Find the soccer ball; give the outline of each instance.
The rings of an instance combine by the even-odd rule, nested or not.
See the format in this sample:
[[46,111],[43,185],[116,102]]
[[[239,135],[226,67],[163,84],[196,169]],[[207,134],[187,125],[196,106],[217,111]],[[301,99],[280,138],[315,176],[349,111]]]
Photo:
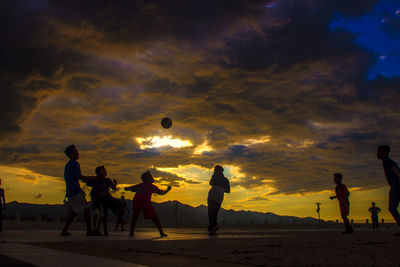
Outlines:
[[166,117],[162,119],[161,122],[161,126],[166,129],[170,128],[172,125],[172,120],[170,118]]

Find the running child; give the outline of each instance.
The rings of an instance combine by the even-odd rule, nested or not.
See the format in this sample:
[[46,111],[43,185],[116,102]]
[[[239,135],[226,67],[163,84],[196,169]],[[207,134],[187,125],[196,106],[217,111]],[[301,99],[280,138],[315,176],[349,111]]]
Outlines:
[[214,169],[214,174],[213,174],[209,184],[213,187],[209,190],[207,202],[208,204],[208,209],[209,225],[208,227],[209,235],[216,235],[216,232],[219,228],[217,221],[217,216],[224,198],[224,193],[230,193],[230,184],[228,179],[224,176],[223,172],[224,170],[222,166],[216,165]]
[[168,236],[163,231],[162,227],[157,215],[151,202],[151,195],[154,193],[161,195],[165,195],[167,193],[171,190],[171,185],[165,190],[160,190],[157,186],[153,184],[154,180],[153,176],[151,174],[149,170],[141,175],[142,183],[132,186],[123,188],[127,191],[136,192],[136,193],[133,199],[133,216],[129,236],[134,236],[135,227],[141,211],[143,211],[144,217],[146,219],[152,219],[159,231],[161,237]]
[[347,188],[342,182],[342,174],[338,173],[334,173],[334,183],[338,185],[336,186],[335,190],[336,196],[331,196],[330,198],[331,200],[337,198],[339,202],[341,216],[343,220],[346,229],[347,230],[342,233],[345,234],[349,234],[354,232],[354,231],[351,225],[347,216],[349,216],[349,204],[350,206],[349,199],[350,193]]
[[368,211],[371,213],[371,217],[373,229],[378,229],[379,227],[379,222],[378,213],[382,211],[381,210],[380,208],[376,206],[375,202],[372,202],[372,207],[370,207]]

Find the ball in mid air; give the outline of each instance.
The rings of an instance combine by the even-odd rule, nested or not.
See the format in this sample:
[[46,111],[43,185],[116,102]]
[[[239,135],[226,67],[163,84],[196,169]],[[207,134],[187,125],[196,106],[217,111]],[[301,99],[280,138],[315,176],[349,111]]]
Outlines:
[[161,126],[166,129],[170,128],[172,125],[172,120],[170,118],[166,117],[162,119],[161,122]]

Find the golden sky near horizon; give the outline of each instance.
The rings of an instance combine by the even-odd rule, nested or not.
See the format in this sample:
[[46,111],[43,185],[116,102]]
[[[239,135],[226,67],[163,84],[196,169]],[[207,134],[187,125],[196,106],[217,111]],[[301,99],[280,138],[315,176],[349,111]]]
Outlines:
[[[1,3],[2,33],[0,75],[0,172],[8,201],[39,203],[61,203],[65,193],[63,174],[66,158],[63,151],[69,144],[75,144],[80,152],[80,163],[84,174],[93,175],[95,166],[105,165],[110,176],[123,185],[138,184],[142,172],[151,170],[161,188],[170,185],[174,188],[167,196],[154,196],[154,201],[176,200],[194,206],[205,204],[213,167],[217,164],[223,165],[232,185],[232,193],[227,195],[222,207],[237,210],[269,211],[282,215],[317,216],[315,202],[321,202],[322,219],[339,219],[338,202],[329,200],[334,190],[333,173],[340,172],[351,193],[351,218],[362,219],[369,217],[367,210],[373,200],[382,208],[385,219],[391,218],[387,211],[388,187],[380,162],[376,157],[376,146],[382,144],[391,144],[393,160],[400,161],[400,75],[382,71],[371,77],[371,70],[393,56],[381,54],[360,42],[358,32],[345,27],[376,10],[376,0],[349,0],[347,4],[337,1],[282,0],[226,1],[116,1],[111,4],[107,1],[23,1]],[[397,28],[384,25],[379,28],[388,37],[384,41],[398,48]],[[173,122],[171,129],[163,129],[159,122],[167,115]],[[395,25],[397,17],[393,17],[389,22]]]

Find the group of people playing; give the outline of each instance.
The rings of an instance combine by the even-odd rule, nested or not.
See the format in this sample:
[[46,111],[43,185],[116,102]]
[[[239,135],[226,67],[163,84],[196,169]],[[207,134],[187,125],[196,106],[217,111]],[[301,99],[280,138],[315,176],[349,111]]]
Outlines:
[[[95,170],[97,176],[86,176],[82,175],[78,161],[79,157],[79,153],[77,149],[74,145],[70,145],[65,149],[65,153],[70,160],[66,163],[64,176],[66,185],[66,201],[69,211],[69,215],[61,234],[63,236],[67,236],[71,234],[67,231],[77,214],[83,212],[87,227],[87,236],[100,235],[99,228],[102,221],[103,223],[104,236],[108,234],[107,227],[107,220],[108,208],[120,215],[123,214],[126,207],[124,200],[118,201],[111,196],[109,189],[116,189],[117,181],[106,178],[107,172],[104,166],[98,166]],[[141,175],[142,183],[124,188],[127,191],[136,192],[133,201],[133,213],[130,228],[129,236],[134,236],[135,226],[142,211],[145,219],[150,219],[154,222],[158,229],[161,237],[167,236],[162,229],[161,223],[151,203],[151,197],[153,193],[161,195],[166,195],[171,189],[171,185],[165,190],[160,189],[154,184],[154,179],[149,170]],[[207,199],[209,223],[208,229],[209,235],[216,235],[219,228],[217,221],[218,213],[224,198],[224,193],[230,193],[230,185],[229,181],[223,174],[224,169],[221,165],[216,165],[210,181],[211,190],[210,188]],[[389,157],[390,149],[389,145],[382,145],[377,147],[377,156],[383,163],[383,167],[386,178],[390,187],[389,196],[389,210],[397,223],[400,227],[400,215],[398,211],[398,206],[400,202],[400,170],[397,164]],[[350,208],[349,198],[350,194],[345,184],[342,183],[343,176],[339,173],[334,173],[335,192],[335,196],[331,196],[330,199],[338,199],[341,216],[343,220],[345,228],[344,234],[354,233],[354,231],[348,219]],[[91,201],[94,211],[94,222],[92,228],[90,212],[90,207],[86,200],[84,192],[80,187],[79,181],[80,179],[93,189],[90,194],[93,201]],[[378,214],[381,210],[373,204],[369,210],[374,228],[378,228]],[[121,222],[121,216],[118,217],[116,228]],[[103,209],[103,213],[101,217],[101,209]]]
[[[98,166],[95,170],[96,176],[84,176],[81,172],[80,165],[77,160],[79,159],[79,153],[75,145],[70,145],[64,150],[69,159],[65,167],[64,176],[66,187],[66,203],[68,208],[69,214],[60,236],[67,236],[71,235],[68,230],[73,221],[78,214],[83,212],[85,221],[87,226],[87,236],[97,236],[101,235],[99,229],[102,222],[103,224],[103,234],[108,236],[107,222],[109,209],[118,214],[117,219],[116,230],[120,223],[123,230],[123,215],[126,208],[126,204],[122,195],[121,201],[116,200],[110,193],[110,189],[116,190],[117,185],[117,181],[107,178],[107,172],[105,166]],[[135,227],[142,211],[145,219],[150,219],[154,222],[158,229],[161,237],[167,236],[162,229],[161,223],[150,200],[153,193],[161,195],[165,195],[172,189],[169,185],[165,191],[160,189],[154,184],[154,179],[150,171],[146,171],[141,176],[142,183],[123,188],[126,191],[136,192],[133,201],[133,213],[130,228],[129,236],[134,236]],[[224,197],[224,193],[230,193],[230,185],[229,181],[223,174],[223,170],[222,166],[217,165],[210,181],[211,188],[208,197],[208,205],[209,225],[208,230],[210,235],[216,235],[216,232],[219,228],[217,222],[217,216],[221,206]],[[92,227],[91,218],[90,206],[86,200],[85,194],[80,185],[80,180],[86,183],[86,185],[92,188],[90,193],[92,208],[94,212]]]
[[[73,144],[64,149],[66,154],[70,159],[65,166],[64,177],[66,185],[66,193],[64,202],[67,204],[69,214],[62,232],[60,236],[70,236],[68,229],[75,218],[79,213],[83,212],[85,221],[87,226],[87,236],[97,236],[102,235],[99,230],[102,223],[103,227],[103,235],[109,235],[107,226],[108,222],[108,210],[111,209],[113,213],[117,215],[117,220],[115,230],[117,230],[120,224],[123,231],[124,220],[123,219],[125,211],[129,212],[123,195],[120,199],[116,199],[110,194],[110,189],[116,190],[117,185],[117,181],[107,178],[107,171],[105,166],[99,166],[95,168],[96,176],[83,176],[81,172],[80,165],[77,160],[79,159],[79,152]],[[90,198],[91,196],[91,206],[87,203],[84,191],[80,188],[79,180],[84,181],[88,187],[91,187]],[[92,226],[91,219],[91,207],[94,213]]]
[[[398,207],[400,202],[400,169],[398,166],[389,156],[391,148],[387,145],[380,145],[377,149],[377,158],[382,161],[385,175],[390,188],[389,193],[389,210],[398,226],[400,226],[400,215],[398,211]],[[349,234],[354,232],[353,228],[348,219],[350,208],[350,204],[349,199],[350,193],[347,188],[342,182],[343,176],[339,173],[334,173],[334,182],[336,185],[335,192],[335,196],[331,196],[330,199],[338,198],[341,216],[343,220],[345,228],[346,229],[342,234]],[[372,207],[368,209],[370,210],[373,228],[379,228],[378,213],[382,210],[376,206],[375,202],[372,202]],[[394,235],[400,236],[400,232]]]

